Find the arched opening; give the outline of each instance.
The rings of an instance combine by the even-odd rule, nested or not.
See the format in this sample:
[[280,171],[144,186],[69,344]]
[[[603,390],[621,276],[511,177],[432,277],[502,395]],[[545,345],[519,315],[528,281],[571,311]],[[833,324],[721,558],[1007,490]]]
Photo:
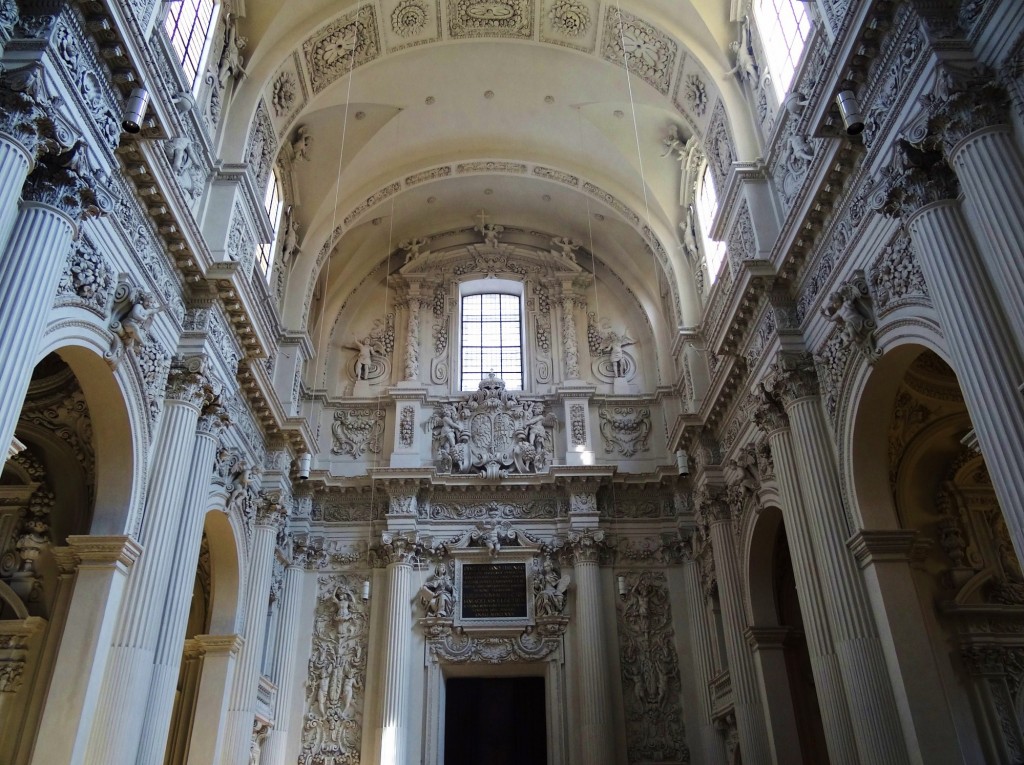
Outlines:
[[966,761],[1016,761],[1024,754],[1024,720],[1019,703],[1024,687],[1024,674],[1015,669],[1024,653],[1020,632],[1024,621],[1024,579],[983,460],[973,437],[972,426],[955,373],[937,353],[915,345],[899,347],[879,364],[860,400],[852,437],[862,445],[854,461],[853,486],[866,529],[862,537],[891,540],[894,556],[883,559],[869,552],[860,562],[875,593],[876,615],[883,638],[890,646],[897,691],[907,701],[904,725],[916,728],[926,762],[929,749],[958,752]]

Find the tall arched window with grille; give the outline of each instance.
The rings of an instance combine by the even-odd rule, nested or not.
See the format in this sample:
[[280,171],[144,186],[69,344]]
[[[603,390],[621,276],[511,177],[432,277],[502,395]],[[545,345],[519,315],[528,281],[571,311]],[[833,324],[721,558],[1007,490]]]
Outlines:
[[209,47],[215,24],[217,5],[213,0],[177,0],[169,4],[164,24],[165,30],[177,55],[187,82],[195,90]]
[[799,0],[754,0],[753,7],[754,20],[760,37],[771,81],[775,91],[778,103],[782,103],[791,88],[793,79],[811,31],[811,20],[804,3]]
[[464,283],[461,288],[460,323],[460,373],[462,390],[476,390],[479,382],[491,373],[505,381],[508,390],[522,390],[524,381],[522,287],[521,283],[498,279],[489,279]]
[[261,243],[257,253],[257,266],[269,281],[272,270],[275,252],[278,246],[278,237],[283,209],[283,199],[280,181],[275,167],[265,195],[265,208],[272,226],[272,234],[270,243]]
[[713,177],[709,167],[706,163],[698,185],[695,206],[702,243],[704,258],[710,281],[712,285],[716,279],[725,255],[726,248],[724,242],[712,239],[710,234],[718,206],[718,200]]

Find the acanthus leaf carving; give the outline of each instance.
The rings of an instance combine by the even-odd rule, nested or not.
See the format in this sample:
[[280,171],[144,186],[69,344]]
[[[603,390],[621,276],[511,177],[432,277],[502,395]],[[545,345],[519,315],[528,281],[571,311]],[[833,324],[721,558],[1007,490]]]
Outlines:
[[333,445],[332,454],[346,455],[354,459],[360,458],[368,452],[375,454],[381,451],[381,438],[384,428],[384,411],[370,408],[361,409],[341,409],[335,412],[332,428]]
[[649,407],[629,407],[619,406],[611,409],[603,408],[599,411],[600,431],[605,442],[604,449],[607,453],[616,452],[625,457],[631,457],[642,451],[647,451],[652,427]]

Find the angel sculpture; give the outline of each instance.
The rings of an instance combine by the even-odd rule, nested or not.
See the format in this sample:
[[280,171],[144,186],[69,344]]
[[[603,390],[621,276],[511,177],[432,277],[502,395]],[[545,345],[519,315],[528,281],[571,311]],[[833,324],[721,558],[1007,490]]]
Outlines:
[[560,255],[565,259],[576,264],[576,258],[574,252],[580,245],[568,237],[554,237],[551,241],[560,251]]
[[414,260],[422,254],[421,249],[428,244],[428,240],[421,238],[405,239],[399,244],[399,248],[406,251],[405,265]]
[[358,354],[355,366],[356,375],[358,380],[368,380],[373,368],[373,357],[374,353],[383,355],[384,349],[380,342],[369,337],[361,339],[356,339],[353,345],[349,345],[343,346],[344,348],[357,351]]
[[114,335],[111,348],[104,357],[115,370],[126,352],[138,345],[145,345],[148,341],[149,331],[155,316],[162,308],[153,294],[142,290],[133,290],[129,285],[121,284],[115,294],[115,300],[109,328]]
[[745,16],[741,22],[739,39],[730,44],[730,48],[734,53],[736,57],[734,66],[725,75],[737,75],[750,83],[751,87],[755,87],[758,80],[758,66],[753,54],[753,45],[749,17]]
[[286,209],[285,214],[285,226],[281,248],[282,261],[286,267],[290,265],[293,259],[299,254],[300,248],[298,242],[298,222],[296,219],[293,205],[289,205]]
[[305,125],[299,125],[296,129],[295,135],[291,144],[294,159],[308,162],[311,159],[309,155],[312,148],[313,138]]
[[608,354],[614,377],[625,378],[628,367],[625,356],[624,347],[636,343],[625,331],[621,335],[613,330],[609,330],[602,339],[603,344],[601,351]]
[[534,584],[535,596],[535,617],[558,617],[564,609],[566,600],[566,593],[572,578],[569,574],[560,575],[550,559],[545,559],[541,573],[536,577]]
[[677,125],[671,124],[669,135],[662,142],[665,147],[665,151],[660,156],[663,158],[673,154],[681,161],[685,159],[686,155],[686,142],[681,135]]

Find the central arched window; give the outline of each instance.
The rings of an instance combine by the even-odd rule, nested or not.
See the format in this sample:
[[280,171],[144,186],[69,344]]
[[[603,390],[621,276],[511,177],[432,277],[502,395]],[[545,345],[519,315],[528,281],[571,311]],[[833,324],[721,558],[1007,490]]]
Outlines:
[[177,55],[187,81],[191,87],[195,89],[213,31],[216,6],[215,0],[179,0],[169,4],[164,24],[165,30]]
[[492,279],[466,283],[462,286],[460,311],[461,367],[461,390],[475,390],[479,382],[491,373],[505,381],[508,390],[523,390],[522,286],[518,283]]

